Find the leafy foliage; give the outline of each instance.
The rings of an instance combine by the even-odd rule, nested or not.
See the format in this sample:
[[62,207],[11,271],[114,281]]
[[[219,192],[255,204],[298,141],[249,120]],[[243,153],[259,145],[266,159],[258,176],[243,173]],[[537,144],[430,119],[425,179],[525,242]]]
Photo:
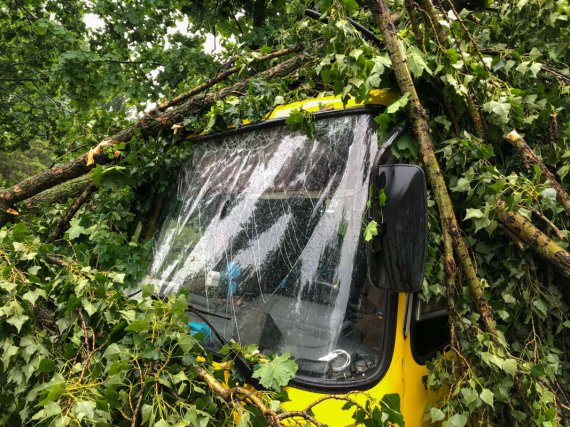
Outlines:
[[[436,8],[437,19],[431,20],[418,8],[414,19],[402,1],[391,6],[398,17],[398,35],[406,51],[409,66],[430,119],[437,154],[495,318],[500,333],[498,346],[482,328],[470,294],[459,276],[452,319],[458,338],[451,354],[431,360],[425,385],[446,390],[437,406],[429,409],[425,418],[450,427],[481,424],[554,426],[568,417],[569,373],[567,282],[527,248],[519,248],[499,226],[495,212],[498,200],[530,219],[561,246],[567,248],[570,223],[551,186],[536,169],[525,170],[517,153],[503,141],[503,135],[516,128],[568,189],[569,129],[568,2],[510,0],[486,3],[487,9]],[[100,190],[74,220],[64,239],[51,245],[42,242],[66,206],[49,205],[41,215],[0,230],[0,344],[2,348],[0,378],[0,423],[18,425],[23,422],[129,424],[141,395],[140,416],[142,424],[221,425],[235,419],[231,409],[196,376],[202,366],[226,384],[242,380],[234,370],[212,369],[212,360],[188,333],[183,314],[183,297],[127,299],[123,291],[139,284],[149,246],[138,239],[142,225],[152,230],[152,210],[173,169],[191,153],[191,143],[167,132],[151,137],[140,134],[129,143],[130,150],[113,169],[97,168],[93,174]],[[372,89],[396,86],[388,54],[363,38],[346,16],[372,28],[374,24],[367,8],[352,0],[323,0],[310,3],[324,14],[320,21],[303,17],[306,1],[264,2],[266,19],[255,20],[255,2],[205,2],[206,7],[170,0],[122,4],[106,1],[39,2],[27,0],[1,7],[0,98],[5,106],[0,112],[0,149],[10,150],[48,144],[55,158],[66,159],[122,127],[152,102],[204,81],[230,61],[248,67],[257,54],[285,47],[302,46],[314,63],[289,77],[265,81],[253,78],[247,91],[218,101],[206,114],[183,119],[186,132],[214,131],[260,119],[276,105],[312,96],[333,95],[364,101]],[[433,302],[447,298],[441,227],[435,203],[430,199],[430,246],[422,299]],[[370,425],[400,424],[399,402],[388,395],[378,409],[372,402],[354,412],[357,421]],[[295,371],[292,365],[278,356],[272,361],[262,359],[256,374],[267,387],[281,388]],[[406,95],[377,117],[380,134],[404,119]],[[418,161],[417,150],[409,137],[395,142],[392,152],[403,161]],[[204,33],[215,31],[224,48],[219,55],[203,53]],[[298,110],[288,119],[291,126],[311,132],[311,117]],[[91,12],[105,24],[101,29],[87,28],[81,18]],[[176,22],[189,26],[190,32],[169,32]],[[252,423],[260,414],[253,408],[241,420]],[[255,364],[260,361],[253,350],[242,349]],[[370,222],[364,230],[370,238],[377,228]],[[484,127],[480,133],[473,104]],[[266,393],[263,399],[283,398]],[[244,78],[239,74],[224,84]]]

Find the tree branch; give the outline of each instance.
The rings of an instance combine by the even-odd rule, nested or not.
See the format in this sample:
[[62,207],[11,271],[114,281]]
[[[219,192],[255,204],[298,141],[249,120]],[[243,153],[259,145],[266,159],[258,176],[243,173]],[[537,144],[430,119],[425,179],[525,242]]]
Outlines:
[[91,194],[97,190],[95,183],[90,183],[85,189],[73,202],[69,207],[53,231],[48,240],[50,243],[61,238],[66,230],[69,228],[70,221],[77,212],[85,202],[89,198]]
[[[211,87],[215,84],[242,70],[242,64],[240,64],[220,72],[210,79],[187,92],[180,95],[168,101],[162,102],[154,109],[147,112],[147,114],[153,114],[159,111],[163,111],[178,104],[199,93]],[[299,47],[279,50],[266,55],[262,56],[254,61],[255,64],[266,62],[276,58],[298,52],[302,49]]]
[[497,214],[500,222],[509,230],[519,238],[526,243],[541,257],[554,266],[556,270],[566,278],[570,278],[570,253],[553,241],[523,216],[516,212],[510,211],[504,201],[497,202]]
[[[177,107],[164,113],[150,116],[145,116],[135,124],[104,140],[87,152],[65,164],[58,166],[26,179],[10,188],[0,191],[0,226],[4,225],[11,217],[6,210],[16,203],[27,199],[42,191],[87,173],[98,164],[105,164],[115,159],[113,154],[109,155],[109,150],[113,150],[116,146],[122,143],[128,143],[139,131],[146,135],[155,135],[164,130],[170,131],[174,125],[179,125],[187,115],[203,112],[208,109],[218,100],[238,91],[246,91],[253,77],[250,77],[213,93],[191,97]],[[260,78],[269,80],[277,77],[286,76],[309,62],[310,57],[304,54],[299,54],[256,75]]]
[[514,130],[507,134],[505,138],[520,154],[527,169],[532,169],[535,165],[540,169],[542,181],[544,182],[548,181],[552,187],[556,192],[557,200],[566,211],[570,215],[570,197],[563,187],[557,180],[555,176],[537,156],[515,129]]
[[454,251],[458,258],[478,311],[482,318],[486,328],[494,342],[498,344],[497,334],[492,312],[484,293],[468,249],[462,237],[447,188],[435,154],[433,143],[431,139],[427,113],[421,103],[407,65],[403,49],[398,39],[396,30],[390,18],[390,12],[383,0],[369,0],[370,7],[383,35],[397,81],[402,93],[409,93],[408,113],[412,121],[412,126],[419,150],[422,163],[434,193],[442,223],[442,228],[446,229],[452,239]]

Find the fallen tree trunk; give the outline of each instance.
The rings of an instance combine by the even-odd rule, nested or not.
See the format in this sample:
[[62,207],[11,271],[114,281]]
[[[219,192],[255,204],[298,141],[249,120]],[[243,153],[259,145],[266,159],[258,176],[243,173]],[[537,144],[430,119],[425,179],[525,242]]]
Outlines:
[[556,192],[557,200],[570,215],[570,197],[563,187],[557,180],[555,176],[536,155],[523,138],[519,135],[517,131],[513,130],[504,137],[520,154],[527,169],[532,169],[535,165],[540,169],[543,182],[549,181],[550,184]]
[[500,200],[497,204],[497,215],[501,224],[524,242],[528,244],[530,248],[546,261],[553,265],[556,270],[566,278],[570,278],[570,253],[560,246],[532,224],[532,223],[519,213],[508,210],[506,203]]
[[[164,113],[144,117],[135,124],[114,135],[103,140],[95,147],[70,162],[58,166],[26,179],[22,182],[0,192],[0,226],[4,225],[9,219],[11,215],[8,211],[15,203],[25,200],[49,188],[87,173],[97,164],[107,164],[116,158],[113,152],[116,146],[122,143],[128,143],[139,131],[146,135],[156,135],[162,130],[171,130],[172,126],[180,123],[188,115],[203,112],[211,107],[215,101],[237,92],[246,91],[253,76],[213,93],[191,97],[182,104]],[[259,78],[269,80],[278,77],[288,75],[309,61],[309,56],[300,54],[262,72],[258,74]]]
[[65,202],[70,198],[75,198],[85,190],[92,181],[90,174],[85,175],[74,179],[52,188],[46,190],[26,200],[24,203],[27,210],[33,210],[42,206]]
[[[369,0],[370,7],[383,36],[393,67],[398,84],[402,93],[409,93],[408,113],[412,121],[412,126],[420,153],[421,160],[433,190],[442,223],[442,227],[449,235],[453,244],[453,249],[458,258],[466,280],[468,284],[477,309],[482,318],[486,328],[497,344],[498,342],[496,329],[492,311],[485,296],[468,249],[462,238],[451,200],[436,157],[432,140],[431,140],[427,114],[421,103],[407,65],[403,49],[398,39],[396,30],[390,17],[390,12],[383,0]],[[451,263],[450,254],[446,254],[446,265]]]

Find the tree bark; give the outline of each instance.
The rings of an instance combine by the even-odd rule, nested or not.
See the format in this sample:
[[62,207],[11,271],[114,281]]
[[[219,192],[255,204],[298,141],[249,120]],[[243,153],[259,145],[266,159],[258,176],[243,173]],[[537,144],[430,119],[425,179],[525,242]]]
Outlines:
[[[215,101],[235,93],[246,91],[252,78],[251,77],[213,93],[191,97],[179,106],[161,114],[144,117],[135,124],[114,135],[103,140],[95,147],[70,162],[58,166],[26,179],[10,188],[0,191],[0,226],[4,225],[10,217],[7,210],[16,203],[27,199],[45,190],[61,183],[85,174],[98,164],[106,164],[113,160],[118,152],[113,152],[120,143],[127,143],[140,132],[146,135],[156,135],[163,130],[170,131],[174,125],[179,125],[187,115],[203,112],[210,108]],[[288,75],[308,62],[310,58],[304,54],[300,54],[281,63],[259,74],[259,78],[267,80],[282,76]]]
[[557,200],[564,209],[570,214],[570,197],[563,187],[557,180],[555,176],[537,156],[515,129],[505,136],[505,139],[519,152],[527,169],[532,170],[535,165],[541,170],[541,177],[543,182],[549,181],[551,186],[556,192],[557,196]]
[[486,328],[496,342],[498,342],[495,324],[492,311],[485,296],[468,249],[462,238],[451,200],[436,157],[432,140],[431,140],[427,114],[420,101],[409,70],[407,66],[403,49],[398,39],[396,30],[390,18],[390,12],[383,0],[369,0],[370,6],[377,23],[381,30],[393,67],[398,84],[402,93],[409,93],[408,111],[420,153],[421,160],[433,190],[442,223],[442,227],[448,232],[453,243],[453,249],[458,259],[468,284],[477,309],[482,318]]
[[262,27],[265,19],[266,4],[266,0],[256,0],[254,5],[253,18],[253,27],[256,28]]
[[24,201],[26,209],[31,210],[38,208],[44,205],[48,205],[65,202],[70,198],[74,198],[81,194],[92,182],[90,174],[88,174],[44,191]]
[[50,243],[61,238],[66,230],[69,228],[69,224],[71,220],[77,212],[83,205],[93,192],[97,190],[96,184],[91,183],[87,187],[73,202],[69,207],[53,231],[48,240]]
[[524,217],[516,212],[510,211],[504,201],[497,202],[497,214],[500,222],[516,236],[526,243],[542,258],[554,266],[557,271],[566,278],[570,278],[570,253],[553,241],[545,234],[543,233]]

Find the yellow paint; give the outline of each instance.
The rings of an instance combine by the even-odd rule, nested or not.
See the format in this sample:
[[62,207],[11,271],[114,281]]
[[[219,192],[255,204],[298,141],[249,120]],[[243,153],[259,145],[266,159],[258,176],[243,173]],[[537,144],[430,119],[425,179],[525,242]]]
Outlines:
[[357,103],[353,98],[349,99],[345,106],[340,98],[332,96],[308,99],[277,107],[270,113],[267,119],[276,119],[288,117],[291,111],[300,108],[308,112],[316,112],[324,110],[340,110],[353,108],[365,105],[378,105],[387,106],[399,98],[399,93],[391,89],[380,89],[376,90],[372,90],[366,103]]
[[[352,98],[349,99],[346,105],[343,104],[341,98],[332,96],[308,99],[276,107],[271,112],[267,114],[263,121],[287,118],[292,110],[300,108],[308,112],[314,113],[320,111],[349,109],[369,105],[373,105],[388,106],[399,98],[399,92],[392,89],[375,89],[370,92],[368,100],[364,103],[358,103]],[[191,139],[208,133],[202,133],[200,134],[188,134],[185,139]],[[241,123],[245,126],[253,123],[246,119]]]
[[[349,397],[360,403],[365,403],[367,394],[377,402],[386,394],[396,393],[400,394],[402,412],[407,427],[418,427],[429,426],[429,423],[423,421],[423,416],[429,403],[434,401],[435,395],[425,390],[422,381],[422,377],[427,374],[427,369],[415,361],[412,355],[409,336],[405,339],[403,331],[406,301],[406,294],[400,294],[398,300],[396,332],[393,354],[388,370],[375,386],[365,391],[348,393]],[[313,411],[317,419],[325,423],[330,427],[337,427],[352,426],[354,422],[351,416],[351,411],[345,411],[341,409],[345,401],[327,400],[314,407]],[[287,410],[302,410],[310,404],[326,395],[288,387],[287,391],[291,401],[282,405]]]
[[[372,387],[365,391],[356,391],[348,393],[351,399],[361,403],[366,401],[368,396],[379,402],[385,394],[399,393],[401,402],[401,409],[407,427],[422,427],[431,425],[423,420],[425,411],[429,404],[436,401],[434,393],[426,391],[421,378],[428,373],[426,367],[417,363],[414,359],[411,350],[410,337],[405,337],[403,332],[406,302],[406,294],[400,294],[398,298],[398,305],[396,329],[394,347],[391,362],[384,376]],[[300,108],[309,112],[349,109],[365,105],[380,105],[387,106],[399,98],[399,92],[390,89],[372,90],[367,102],[363,104],[350,99],[345,106],[339,98],[333,96],[309,99],[277,107],[267,115],[266,120],[287,118],[292,110]],[[345,402],[336,400],[326,400],[313,408],[316,418],[331,427],[354,426],[350,410],[345,411],[341,409]],[[285,410],[302,410],[315,401],[325,396],[324,394],[306,391],[288,386],[287,391],[291,401],[283,404]],[[244,126],[251,123],[244,121]]]

